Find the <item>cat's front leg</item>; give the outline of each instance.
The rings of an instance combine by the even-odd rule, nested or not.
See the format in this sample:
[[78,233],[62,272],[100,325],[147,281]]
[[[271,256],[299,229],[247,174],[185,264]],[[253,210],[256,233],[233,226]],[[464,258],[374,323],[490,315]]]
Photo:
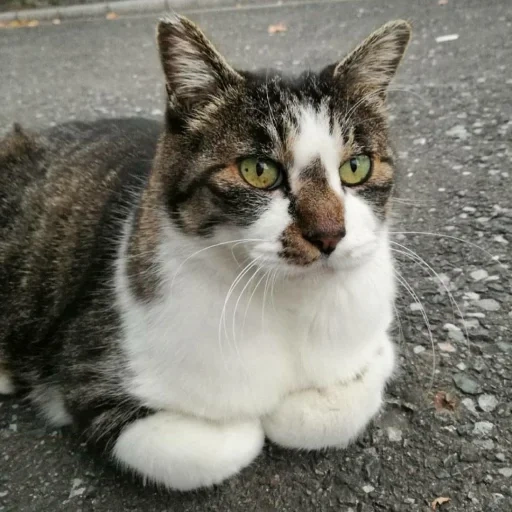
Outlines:
[[391,342],[386,338],[377,350],[373,359],[361,372],[357,378],[325,388],[305,390],[288,395],[274,411],[263,419],[263,427],[268,438],[277,444],[289,448],[314,450],[330,447],[344,447],[357,437],[379,410],[382,404],[384,390],[386,382],[392,374],[394,366],[394,351]]
[[184,491],[217,484],[237,473],[252,462],[261,451],[264,441],[264,434],[260,423],[256,421],[218,423],[165,411],[161,411],[135,421],[123,430],[116,442],[113,451],[114,458],[123,466],[136,472],[146,480],[165,485],[169,488]]

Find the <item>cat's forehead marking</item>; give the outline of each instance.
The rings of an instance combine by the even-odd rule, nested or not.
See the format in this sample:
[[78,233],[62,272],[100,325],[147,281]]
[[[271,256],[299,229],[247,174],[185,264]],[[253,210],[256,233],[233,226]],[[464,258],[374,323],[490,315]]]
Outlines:
[[293,165],[290,174],[290,182],[293,188],[300,189],[301,172],[310,167],[313,162],[318,162],[320,167],[324,172],[329,185],[339,195],[343,194],[338,172],[341,157],[344,149],[341,129],[337,121],[332,119],[326,106],[322,105],[316,108],[309,104],[304,104],[294,107],[294,115],[296,123],[295,133],[291,143],[291,149]]

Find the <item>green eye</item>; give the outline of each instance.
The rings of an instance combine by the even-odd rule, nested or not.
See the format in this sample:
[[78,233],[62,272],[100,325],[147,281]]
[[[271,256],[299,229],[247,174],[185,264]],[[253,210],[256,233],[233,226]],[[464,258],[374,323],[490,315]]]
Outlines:
[[349,186],[353,186],[358,185],[366,181],[370,177],[371,171],[371,160],[369,156],[365,155],[359,155],[351,158],[345,162],[340,166],[340,178],[344,185]]
[[242,160],[239,165],[240,172],[245,181],[256,188],[263,189],[270,189],[278,187],[282,180],[282,174],[277,164],[271,160],[262,158],[250,157]]

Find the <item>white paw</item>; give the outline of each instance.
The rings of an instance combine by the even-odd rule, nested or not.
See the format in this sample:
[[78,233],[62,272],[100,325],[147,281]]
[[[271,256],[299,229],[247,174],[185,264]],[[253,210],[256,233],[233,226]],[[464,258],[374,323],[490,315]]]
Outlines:
[[10,375],[4,367],[0,363],[0,394],[5,395],[9,395],[15,393],[15,388]]
[[285,398],[275,411],[262,420],[265,433],[270,440],[285,447],[311,450],[332,447],[344,447],[357,437],[380,409],[385,382],[392,372],[394,360],[392,346],[388,346],[377,355],[375,360],[362,376],[347,383],[341,383],[325,389],[311,389],[292,394]]
[[123,465],[137,472],[145,479],[162,484],[175,490],[187,490],[214,485],[237,473],[252,462],[261,451],[264,441],[264,434],[259,422],[246,422],[222,424],[166,412],[160,412],[136,421],[124,429],[116,442],[113,452],[115,458]]

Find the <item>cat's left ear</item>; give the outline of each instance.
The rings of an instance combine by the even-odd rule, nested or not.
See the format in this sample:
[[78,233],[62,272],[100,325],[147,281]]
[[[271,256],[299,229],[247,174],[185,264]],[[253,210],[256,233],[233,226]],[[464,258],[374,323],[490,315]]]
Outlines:
[[374,97],[381,100],[385,99],[386,93],[390,83],[394,76],[405,52],[411,36],[411,26],[407,21],[397,20],[384,25],[369,36],[341,62],[324,70],[324,73],[328,72],[333,74],[335,79],[339,80],[347,91],[353,90],[358,94],[370,94]]
[[186,111],[199,107],[229,87],[235,86],[244,79],[230,66],[195,24],[186,18],[178,15],[162,19],[157,28],[157,38],[161,60],[167,83],[168,92],[171,99],[179,107]]

